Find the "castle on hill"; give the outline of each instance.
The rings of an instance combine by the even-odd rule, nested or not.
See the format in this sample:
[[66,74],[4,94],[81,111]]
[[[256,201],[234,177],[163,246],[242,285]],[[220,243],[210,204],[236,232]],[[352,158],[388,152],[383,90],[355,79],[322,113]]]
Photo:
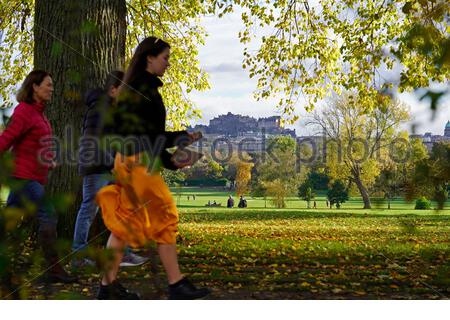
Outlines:
[[265,118],[258,118],[258,119],[248,116],[236,115],[229,112],[227,114],[216,117],[210,120],[208,125],[197,125],[191,129],[196,131],[200,131],[205,134],[216,135],[222,135],[230,137],[237,137],[252,134],[258,135],[263,133],[271,135],[288,135],[294,138],[296,137],[295,130],[283,128],[281,124],[281,116],[273,116]]

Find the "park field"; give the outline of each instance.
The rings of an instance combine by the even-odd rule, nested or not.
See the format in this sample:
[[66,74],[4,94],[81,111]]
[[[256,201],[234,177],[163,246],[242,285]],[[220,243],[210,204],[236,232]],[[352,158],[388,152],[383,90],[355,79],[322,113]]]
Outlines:
[[[172,188],[173,195],[178,207],[184,209],[205,208],[209,200],[212,204],[215,200],[222,207],[226,207],[227,198],[230,194],[234,199],[236,208],[239,198],[232,192],[228,192],[220,188],[211,189],[191,188]],[[426,214],[436,213],[435,210],[414,210],[415,202],[408,202],[401,198],[396,198],[391,201],[391,210],[387,210],[388,206],[387,201],[383,199],[371,198],[373,210],[366,210],[366,212],[370,212],[374,214],[379,213],[403,213]],[[356,213],[364,213],[363,209],[363,200],[359,197],[350,197],[349,201],[343,204],[341,209],[336,212],[342,211]],[[276,209],[269,199],[246,197],[248,204],[248,209]],[[307,202],[297,197],[287,197],[286,206],[283,210],[307,209]],[[329,210],[332,212],[337,209],[330,209],[326,207],[326,197],[325,193],[319,192],[316,198],[317,210]],[[450,200],[445,203],[443,214],[450,213]],[[436,203],[432,202],[432,208],[436,207]],[[192,199],[195,194],[195,200]]]
[[[224,204],[229,193],[218,190],[193,189],[174,190],[174,196],[179,203],[180,219],[179,251],[181,270],[197,283],[210,287],[214,291],[210,299],[448,299],[450,295],[450,212],[448,208],[442,211],[413,209],[414,204],[396,200],[391,210],[385,209],[385,204],[379,204],[379,208],[364,211],[359,200],[353,199],[339,210],[326,208],[322,198],[317,199],[318,209],[306,209],[304,202],[290,198],[287,209],[274,209],[268,201],[264,209],[264,199],[248,199],[248,208],[242,209],[212,208],[204,206],[209,200]],[[30,285],[27,291],[28,298],[47,299],[67,298],[86,299],[94,298],[100,275],[98,269],[85,273],[80,273],[80,283],[73,285],[54,284],[48,292],[42,286]],[[152,264],[139,267],[122,269],[120,279],[126,287],[139,293],[146,299],[166,299],[164,273],[160,270],[154,274],[150,271]],[[196,201],[192,200],[192,194],[196,194]]]

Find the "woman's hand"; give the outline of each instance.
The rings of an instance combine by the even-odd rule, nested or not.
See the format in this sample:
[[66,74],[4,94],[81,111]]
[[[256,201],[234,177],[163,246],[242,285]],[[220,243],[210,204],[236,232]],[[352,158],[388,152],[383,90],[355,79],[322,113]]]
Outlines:
[[173,154],[171,158],[172,163],[179,169],[191,166],[196,162],[202,157],[203,157],[203,154],[187,149],[182,148],[178,148]]
[[58,165],[59,164],[55,161],[53,159],[49,166],[50,171],[51,170],[55,169]]

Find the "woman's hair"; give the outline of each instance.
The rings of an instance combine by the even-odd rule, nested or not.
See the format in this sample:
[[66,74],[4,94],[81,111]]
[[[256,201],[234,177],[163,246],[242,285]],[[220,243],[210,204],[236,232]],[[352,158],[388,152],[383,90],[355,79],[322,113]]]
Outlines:
[[28,74],[21,86],[21,87],[17,93],[16,98],[17,101],[19,102],[34,103],[33,96],[34,91],[33,88],[33,84],[40,85],[47,76],[52,77],[52,76],[49,72],[42,70],[34,70]]
[[124,76],[124,72],[118,70],[114,70],[109,73],[106,79],[104,87],[104,90],[107,91],[112,87],[116,87],[115,88],[119,87],[122,83],[122,81]]
[[156,57],[161,53],[167,48],[170,48],[170,45],[166,42],[158,38],[154,37],[147,37],[139,44],[135,51],[125,75],[123,83],[124,85],[128,85],[132,82],[141,74],[146,71],[147,63],[147,56],[152,56]]

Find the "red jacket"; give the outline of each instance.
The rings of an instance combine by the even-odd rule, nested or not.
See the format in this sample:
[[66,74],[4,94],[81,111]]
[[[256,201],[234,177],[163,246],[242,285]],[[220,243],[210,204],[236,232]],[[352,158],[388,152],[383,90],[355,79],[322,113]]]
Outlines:
[[41,104],[29,104],[21,101],[15,109],[7,127],[0,135],[0,153],[11,149],[14,157],[14,166],[13,177],[37,181],[42,184],[46,184],[49,168],[54,157],[52,150],[52,129],[50,124],[44,113],[45,105]]

